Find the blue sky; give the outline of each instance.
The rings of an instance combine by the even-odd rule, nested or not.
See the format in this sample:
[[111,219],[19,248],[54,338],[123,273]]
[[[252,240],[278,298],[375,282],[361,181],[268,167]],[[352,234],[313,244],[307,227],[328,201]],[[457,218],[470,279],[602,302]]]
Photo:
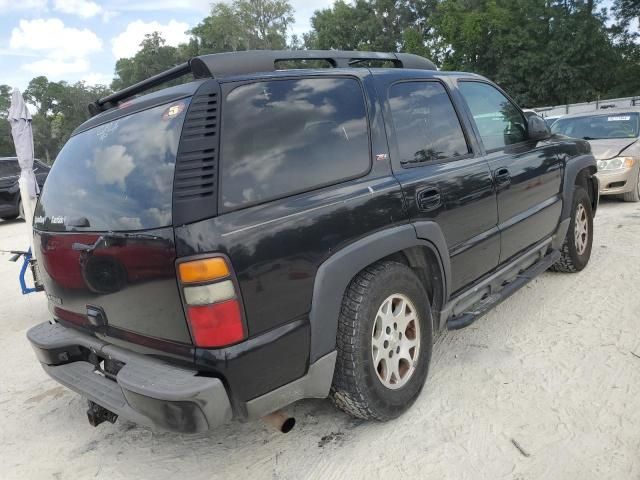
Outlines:
[[[0,84],[7,84],[24,90],[31,78],[43,74],[52,80],[65,80],[72,82],[83,80],[94,83],[110,84],[113,74],[115,62],[120,57],[134,55],[144,34],[156,30],[161,31],[169,44],[176,44],[186,40],[186,30],[196,25],[210,10],[211,0],[0,0]],[[292,0],[296,21],[290,32],[299,34],[309,29],[309,20],[314,10],[332,5],[333,0]]]

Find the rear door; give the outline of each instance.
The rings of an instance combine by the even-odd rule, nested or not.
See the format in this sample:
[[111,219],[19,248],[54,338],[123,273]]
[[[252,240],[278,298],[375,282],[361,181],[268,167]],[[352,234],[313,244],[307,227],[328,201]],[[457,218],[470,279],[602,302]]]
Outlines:
[[521,110],[504,94],[490,83],[474,80],[460,80],[458,84],[459,91],[464,99],[474,121],[476,131],[483,144],[497,191],[499,228],[501,232],[501,244],[500,263],[505,262],[515,255],[555,232],[560,217],[561,205],[562,168],[554,146],[549,142],[530,142],[527,137],[527,122]]
[[445,84],[437,79],[418,79],[394,83],[388,87],[386,114],[394,174],[402,186],[407,208],[412,221],[435,221],[442,230],[451,256],[452,278],[452,292],[458,291],[497,266],[499,255],[499,237],[497,229],[496,197],[488,164],[478,151],[472,137],[466,134],[467,126],[454,107]]
[[108,337],[111,343],[127,342],[139,345],[138,350],[172,352],[179,356],[191,357],[191,339],[183,311],[175,270],[176,253],[172,223],[172,193],[177,150],[189,98],[119,117],[73,136],[61,151],[50,171],[35,212],[34,221],[34,241],[39,268],[54,317],[63,322],[95,331],[97,335]]

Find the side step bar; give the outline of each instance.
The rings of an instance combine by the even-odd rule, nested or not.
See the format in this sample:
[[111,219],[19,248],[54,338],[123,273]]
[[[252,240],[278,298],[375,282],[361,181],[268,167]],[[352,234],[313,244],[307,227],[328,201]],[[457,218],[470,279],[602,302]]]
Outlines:
[[492,308],[499,304],[546,270],[560,259],[561,254],[558,250],[554,250],[534,264],[519,274],[512,280],[495,293],[489,295],[470,307],[468,311],[466,311],[461,314],[450,318],[447,322],[447,330],[454,330],[461,329],[470,325],[484,315]]

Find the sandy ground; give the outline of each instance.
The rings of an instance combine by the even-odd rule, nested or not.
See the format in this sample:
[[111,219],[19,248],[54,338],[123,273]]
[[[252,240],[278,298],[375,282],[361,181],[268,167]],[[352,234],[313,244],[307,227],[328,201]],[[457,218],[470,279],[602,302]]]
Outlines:
[[[596,234],[591,262],[585,271],[576,275],[546,273],[474,325],[462,331],[444,333],[437,342],[426,388],[412,409],[398,420],[384,424],[359,422],[334,409],[328,401],[302,401],[290,408],[299,423],[291,433],[282,436],[259,423],[235,423],[203,435],[156,434],[147,429],[120,422],[93,428],[86,421],[84,400],[52,381],[42,372],[24,336],[27,328],[48,318],[44,295],[20,296],[16,279],[18,266],[0,258],[0,479],[51,478],[55,479],[274,478],[292,479],[309,478],[558,479],[640,479],[640,289],[637,284],[640,273],[640,205],[605,201],[596,219]],[[23,223],[0,221],[0,249],[23,247],[27,243]]]

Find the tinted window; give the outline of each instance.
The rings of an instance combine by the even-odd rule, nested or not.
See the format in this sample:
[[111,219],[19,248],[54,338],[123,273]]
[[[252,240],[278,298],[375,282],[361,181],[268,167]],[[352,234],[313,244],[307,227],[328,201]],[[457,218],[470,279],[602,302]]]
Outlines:
[[522,114],[499,90],[488,84],[476,82],[459,82],[459,88],[471,111],[486,150],[500,149],[505,146],[521,142],[526,140],[526,123]]
[[19,175],[20,171],[19,165],[17,160],[0,160],[0,177],[7,177],[12,176]]
[[627,113],[621,114],[617,113],[608,115],[599,115],[569,118],[559,119],[553,125],[552,132],[576,138],[593,139],[634,138],[638,136],[639,132],[639,115],[636,113]]
[[440,83],[432,82],[411,82],[397,84],[392,87],[389,100],[400,156],[400,160],[403,164],[436,161],[460,156],[470,153],[459,121],[446,90]]
[[171,225],[173,176],[178,145],[188,99],[169,104],[156,107],[114,120],[73,136],[63,147],[51,169],[36,209],[34,223],[37,228],[49,228],[57,230],[82,225],[90,230],[134,230],[156,228]]
[[362,174],[369,170],[370,160],[366,114],[362,90],[357,80],[341,78],[281,80],[254,83],[237,87],[228,94],[223,110],[221,161],[221,187],[223,208],[227,210],[249,203],[259,202],[333,183]]

